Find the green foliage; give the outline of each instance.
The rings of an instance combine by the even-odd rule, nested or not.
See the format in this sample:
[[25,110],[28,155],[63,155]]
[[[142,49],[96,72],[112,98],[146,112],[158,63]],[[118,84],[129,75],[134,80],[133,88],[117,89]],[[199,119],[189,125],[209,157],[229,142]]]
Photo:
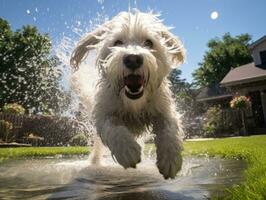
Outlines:
[[55,112],[59,112],[60,106],[67,99],[59,84],[61,77],[61,72],[57,67],[59,62],[57,58],[50,55],[52,44],[47,34],[42,34],[38,32],[37,28],[29,25],[24,26],[16,31],[12,31],[8,22],[0,18],[0,107],[7,103],[18,103],[28,110],[31,109],[33,113],[43,112],[47,108],[52,110]]
[[174,94],[178,93],[179,92],[184,88],[185,88],[187,84],[185,80],[180,78],[181,74],[181,70],[176,68],[172,70],[168,77],[169,81],[170,79],[171,85],[171,89]]
[[10,122],[4,120],[0,120],[0,130],[2,134],[0,135],[4,138],[1,138],[6,142],[11,142],[13,140],[14,136],[12,133],[13,128],[13,124]]
[[25,109],[20,105],[16,103],[12,103],[10,104],[5,104],[2,109],[3,112],[6,113],[20,114],[24,114],[25,113]]
[[191,137],[195,135],[200,135],[201,131],[201,123],[198,123],[196,119],[201,112],[203,108],[203,106],[199,106],[197,102],[196,103],[197,90],[193,88],[193,85],[188,83],[185,79],[180,79],[181,73],[182,72],[178,69],[174,69],[169,75],[168,77],[171,83],[171,89],[174,95],[177,107],[178,112],[183,115],[182,116],[182,120],[184,133],[186,137]]
[[205,136],[209,137],[213,137],[222,132],[223,130],[223,129],[222,110],[221,110],[220,106],[213,106],[209,108],[205,114],[204,117],[203,129]]
[[171,89],[176,99],[177,105],[178,103],[178,108],[182,108],[181,112],[186,112],[192,107],[193,107],[194,96],[193,93],[192,85],[186,82],[186,80],[180,78],[181,74],[181,70],[177,69],[173,69],[175,70],[172,70],[168,77],[171,83]]
[[199,67],[193,74],[195,84],[201,87],[219,83],[225,76],[229,72],[231,68],[235,68],[242,65],[252,62],[252,58],[249,52],[248,48],[248,44],[251,39],[251,36],[247,34],[243,34],[235,37],[233,37],[227,32],[221,39],[217,38],[210,40],[207,45],[209,49],[205,54],[202,63],[199,63]]
[[82,133],[80,133],[74,136],[70,139],[69,144],[72,146],[87,146],[88,142],[88,138]]

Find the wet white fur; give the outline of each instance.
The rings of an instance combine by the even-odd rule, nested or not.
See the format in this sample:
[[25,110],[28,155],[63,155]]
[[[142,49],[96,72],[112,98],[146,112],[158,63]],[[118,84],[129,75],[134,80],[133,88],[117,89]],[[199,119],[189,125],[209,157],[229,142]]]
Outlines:
[[[91,49],[97,49],[97,59],[96,64],[99,70],[101,77],[93,111],[93,117],[97,131],[104,145],[108,147],[115,158],[124,168],[135,167],[141,160],[141,148],[136,141],[137,136],[141,135],[148,127],[155,135],[155,141],[157,156],[157,165],[160,172],[166,178],[174,178],[177,172],[181,169],[182,163],[181,150],[182,152],[182,143],[178,135],[180,128],[178,116],[169,86],[169,82],[167,76],[172,68],[177,66],[183,62],[185,51],[182,44],[179,39],[175,37],[156,15],[150,13],[134,12],[122,12],[86,36],[81,40],[72,54],[71,63],[77,69],[80,63]],[[147,84],[144,89],[144,95],[140,98],[136,100],[129,99],[125,94],[123,83],[123,77],[128,74],[132,73],[123,64],[122,57],[127,54],[141,54],[144,58],[143,66],[134,73],[139,74],[143,74]],[[144,42],[148,39],[153,42],[153,48],[150,49],[144,46]],[[116,40],[123,40],[123,45],[114,47],[113,45]],[[100,152],[96,147],[94,160],[99,160]]]

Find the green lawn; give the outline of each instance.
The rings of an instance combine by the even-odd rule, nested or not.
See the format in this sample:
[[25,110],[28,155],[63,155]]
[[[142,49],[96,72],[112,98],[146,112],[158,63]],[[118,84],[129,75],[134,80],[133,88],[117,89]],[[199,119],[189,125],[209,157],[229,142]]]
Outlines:
[[[261,136],[257,136],[238,138],[230,138],[211,140],[207,141],[187,142],[184,143],[185,148],[184,155],[211,156],[217,156],[225,158],[238,158],[246,160],[248,164],[248,168],[245,172],[245,182],[242,184],[229,189],[229,194],[228,199],[243,200],[262,200],[266,199],[266,134]],[[28,147],[30,148],[4,148],[0,149],[0,161],[11,158],[43,156],[53,156],[58,154],[65,155],[72,155],[89,154],[89,147],[42,147],[34,148]]]
[[40,157],[47,156],[64,155],[66,156],[71,155],[75,155],[88,154],[89,152],[89,148],[87,147],[17,147],[15,148],[0,148],[0,164],[1,162],[1,161],[12,158],[31,157]]
[[246,160],[248,164],[248,168],[245,172],[245,181],[243,184],[235,186],[229,189],[230,197],[229,195],[228,199],[242,200],[266,200],[266,135],[261,136],[256,136],[240,138],[230,138],[213,140],[209,141],[191,142],[185,142],[185,148],[184,155],[198,155],[219,156],[225,158],[240,158]]

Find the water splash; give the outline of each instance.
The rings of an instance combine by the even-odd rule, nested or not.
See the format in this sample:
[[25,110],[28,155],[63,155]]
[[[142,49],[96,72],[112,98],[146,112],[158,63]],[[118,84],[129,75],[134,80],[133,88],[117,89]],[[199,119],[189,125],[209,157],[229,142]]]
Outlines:
[[96,59],[96,51],[94,50],[90,51],[88,56],[80,65],[78,70],[76,71],[73,70],[70,65],[70,58],[73,51],[79,40],[87,34],[97,26],[103,23],[108,20],[108,17],[103,13],[98,12],[95,18],[87,21],[82,21],[78,20],[73,23],[73,25],[68,25],[66,21],[66,26],[71,27],[71,32],[69,35],[65,35],[65,33],[62,33],[62,38],[58,44],[54,47],[54,53],[61,63],[58,67],[62,73],[62,81],[61,83],[66,90],[70,91],[71,97],[71,102],[67,109],[64,113],[64,115],[70,117],[74,120],[78,122],[80,126],[85,127],[88,136],[92,141],[92,136],[95,131],[91,120],[92,116],[92,110],[94,102],[94,97],[96,93],[98,80],[99,80],[99,74],[97,69],[95,65]]
[[[53,76],[56,82],[60,79],[59,86],[60,86],[59,90],[63,93],[70,96],[70,105],[63,105],[67,102],[56,102],[58,104],[54,108],[59,108],[59,111],[53,111],[50,109],[46,109],[49,114],[57,113],[57,115],[69,117],[76,121],[86,128],[90,132],[94,131],[91,121],[91,113],[94,102],[94,98],[97,88],[97,83],[99,78],[97,69],[95,65],[96,53],[95,51],[91,51],[88,57],[81,65],[78,71],[74,73],[70,66],[69,61],[74,48],[80,39],[82,37],[99,25],[110,19],[106,13],[104,5],[105,1],[103,0],[98,0],[98,4],[100,5],[100,10],[93,19],[84,20],[80,19],[73,22],[65,22],[65,26],[71,31],[67,33],[63,32],[60,40],[53,46],[52,56],[55,56],[59,62],[53,69],[45,68],[46,71],[40,76],[42,76],[41,81],[34,85],[29,85],[30,79],[36,79],[38,75],[25,78],[23,75],[27,73],[34,67],[34,68],[39,65],[37,57],[32,61],[26,61],[22,55],[15,64],[17,72],[15,76],[9,70],[0,76],[0,83],[4,84],[4,87],[9,87],[2,93],[8,93],[8,97],[11,101],[15,101],[20,104],[27,105],[25,109],[30,109],[30,113],[34,113],[42,114],[47,112],[42,110],[46,103],[55,103],[55,98],[63,101],[65,99],[53,93],[44,98],[42,93],[48,89],[55,86],[51,86],[52,80],[48,78]],[[40,12],[39,8],[35,7],[30,9],[26,9],[26,13],[32,17],[33,21],[37,21],[38,17],[34,15]],[[18,85],[8,85],[9,77],[17,80]],[[133,7],[137,7],[137,1],[135,0],[129,3],[129,10]],[[31,105],[29,100],[33,95],[36,101],[36,105]],[[25,91],[23,99],[20,98],[20,91]],[[29,51],[31,51],[31,48],[24,48],[25,55]],[[50,12],[50,8],[46,8],[46,12]],[[39,95],[35,98],[36,94]],[[25,89],[19,89],[23,87]]]

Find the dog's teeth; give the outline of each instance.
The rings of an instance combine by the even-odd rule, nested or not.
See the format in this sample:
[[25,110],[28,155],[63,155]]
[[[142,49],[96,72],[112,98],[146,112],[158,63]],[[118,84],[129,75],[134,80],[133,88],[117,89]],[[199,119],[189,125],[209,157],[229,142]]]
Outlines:
[[129,93],[133,95],[137,95],[141,93],[143,90],[143,86],[141,86],[137,92],[133,92],[127,87],[129,86],[125,86],[125,90]]
[[125,86],[125,88],[127,92],[131,93],[130,88],[129,90],[128,86]]
[[139,93],[142,92],[143,88],[143,87],[142,85],[139,89],[138,93],[139,91]]

